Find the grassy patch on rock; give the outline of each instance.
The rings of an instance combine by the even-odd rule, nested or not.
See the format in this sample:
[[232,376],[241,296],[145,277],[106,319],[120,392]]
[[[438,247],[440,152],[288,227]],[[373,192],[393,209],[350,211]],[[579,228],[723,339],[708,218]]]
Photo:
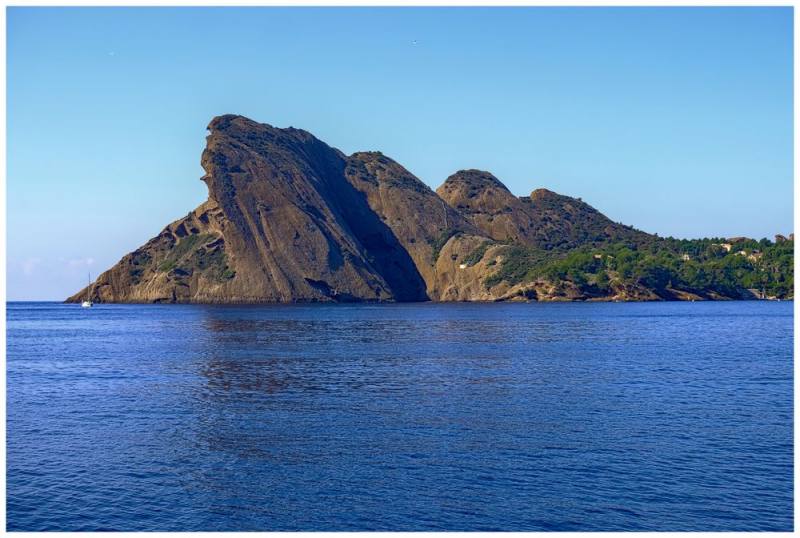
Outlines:
[[470,267],[476,264],[482,260],[487,250],[495,243],[492,241],[485,241],[472,251],[464,258],[463,263]]
[[169,272],[175,269],[181,269],[184,273],[189,274],[198,271],[205,273],[213,279],[223,282],[235,277],[235,272],[228,267],[226,254],[222,245],[222,241],[213,234],[195,234],[186,236],[178,241],[159,264],[156,269],[161,272]]
[[437,261],[441,250],[451,237],[459,235],[463,233],[460,229],[448,229],[443,231],[435,238],[429,241],[432,248],[432,259],[434,263]]

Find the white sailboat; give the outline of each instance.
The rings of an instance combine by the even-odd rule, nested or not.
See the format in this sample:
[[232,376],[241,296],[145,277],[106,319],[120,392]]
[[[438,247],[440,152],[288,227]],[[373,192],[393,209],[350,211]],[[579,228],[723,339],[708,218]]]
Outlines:
[[89,308],[93,306],[93,302],[91,300],[91,285],[92,285],[90,273],[88,276],[89,280],[89,284],[87,287],[87,298],[80,304],[84,308]]

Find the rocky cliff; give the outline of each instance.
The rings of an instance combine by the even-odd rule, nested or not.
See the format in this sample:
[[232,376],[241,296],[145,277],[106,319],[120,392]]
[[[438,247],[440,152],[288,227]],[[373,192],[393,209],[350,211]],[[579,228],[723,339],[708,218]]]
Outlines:
[[347,156],[302,130],[277,128],[239,116],[227,115],[212,119],[201,162],[209,195],[207,201],[100,275],[94,283],[66,300],[77,302],[89,296],[96,302],[158,302],[247,303],[316,301],[423,301],[536,299],[540,300],[609,299],[663,299],[645,285],[619,282],[598,293],[585,283],[537,278],[532,268],[546,259],[559,258],[572,249],[595,247],[621,242],[632,245],[653,243],[654,236],[615,223],[582,201],[538,188],[528,197],[516,197],[491,173],[469,169],[452,175],[435,192],[403,167],[379,152],[362,152]]
[[[101,275],[91,289],[94,300],[113,302],[219,302],[226,303],[311,301],[426,300],[425,285],[410,256],[387,225],[367,204],[366,197],[346,180],[347,157],[301,129],[279,129],[238,116],[220,116],[211,121],[202,162],[209,193],[208,201],[188,216],[166,227],[158,236],[121,260],[116,266]],[[84,289],[70,300],[87,296]]]
[[619,240],[635,241],[645,239],[649,235],[629,227],[615,223],[595,209],[578,199],[560,195],[543,188],[535,190],[528,197],[516,197],[496,178],[490,173],[477,170],[463,170],[452,175],[437,189],[437,193],[450,205],[455,208],[481,232],[498,241],[509,241],[546,249],[561,247],[573,248],[581,245]]

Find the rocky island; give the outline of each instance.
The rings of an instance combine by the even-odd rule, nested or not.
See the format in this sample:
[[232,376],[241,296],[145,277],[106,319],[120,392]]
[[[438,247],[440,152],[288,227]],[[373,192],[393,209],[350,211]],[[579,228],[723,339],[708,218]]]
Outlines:
[[472,169],[455,172],[435,192],[395,161],[376,151],[346,155],[301,129],[272,127],[234,114],[213,118],[202,159],[209,199],[99,276],[95,282],[66,300],[77,303],[89,296],[96,302],[211,303],[273,303],[335,301],[672,300],[793,298],[793,236],[759,241],[747,238],[682,240],[660,237],[614,222],[583,201],[539,188],[528,196],[516,197],[491,173]]

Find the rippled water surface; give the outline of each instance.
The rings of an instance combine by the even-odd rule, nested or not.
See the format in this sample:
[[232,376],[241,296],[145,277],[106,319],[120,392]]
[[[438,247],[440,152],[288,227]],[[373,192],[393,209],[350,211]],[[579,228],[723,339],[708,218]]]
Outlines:
[[7,317],[7,526],[13,530],[792,530],[792,303],[738,302],[734,303],[593,304],[430,304],[242,307],[98,305],[91,309],[52,303],[9,303]]

